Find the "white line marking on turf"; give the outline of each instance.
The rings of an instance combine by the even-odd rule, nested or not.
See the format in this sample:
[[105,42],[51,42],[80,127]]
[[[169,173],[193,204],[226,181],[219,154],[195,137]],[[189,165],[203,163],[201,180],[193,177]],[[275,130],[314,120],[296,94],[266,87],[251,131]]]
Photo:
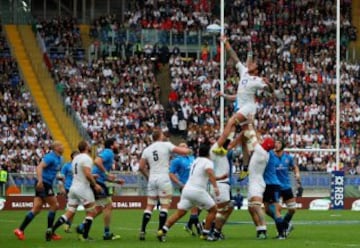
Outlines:
[[[349,243],[351,244],[337,243],[327,243],[327,246],[330,247],[360,247],[360,245],[358,244],[353,244]],[[305,244],[308,246],[314,246],[319,245],[324,243],[322,242],[310,241],[306,241]]]

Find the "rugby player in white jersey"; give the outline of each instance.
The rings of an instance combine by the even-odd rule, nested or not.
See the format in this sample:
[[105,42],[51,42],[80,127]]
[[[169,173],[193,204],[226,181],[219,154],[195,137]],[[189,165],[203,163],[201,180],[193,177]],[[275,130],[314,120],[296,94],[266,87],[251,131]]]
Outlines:
[[[256,100],[256,95],[259,90],[266,90],[272,93],[274,91],[272,86],[266,78],[259,76],[262,70],[261,66],[254,60],[251,50],[248,55],[246,66],[241,63],[236,53],[232,48],[227,38],[222,36],[222,41],[224,42],[227,53],[228,52],[229,56],[236,64],[236,68],[238,71],[240,78],[237,91],[236,100],[239,107],[238,111],[228,120],[225,127],[223,132],[217,141],[217,146],[213,150],[214,153],[218,155],[225,155],[227,151],[223,146],[231,131],[233,127],[238,124],[241,125],[247,123],[247,115],[255,116],[256,112],[257,105]],[[244,129],[247,127],[243,126],[241,127]],[[246,132],[244,135],[247,136]],[[225,97],[227,95],[222,95]]]
[[[242,131],[238,137],[228,147],[231,148],[237,144],[245,143],[249,152],[252,153],[249,164],[248,171],[249,175],[248,190],[248,210],[251,216],[256,227],[256,237],[259,239],[267,239],[267,230],[265,218],[265,214],[262,208],[263,200],[263,195],[266,186],[263,175],[269,158],[269,150],[274,149],[275,143],[273,139],[268,137],[262,140],[259,135],[257,135],[254,129],[252,124],[247,124],[247,131]],[[246,132],[251,132],[251,134],[247,137],[243,134]],[[248,120],[252,121],[251,116]]]
[[[219,190],[219,196],[216,196],[214,191],[212,188],[211,193],[217,204],[217,211],[213,233],[216,239],[224,239],[224,236],[222,232],[222,228],[226,222],[233,210],[234,206],[233,202],[231,201],[230,190],[230,164],[228,156],[219,156],[210,151],[210,157],[210,158],[214,163],[214,167],[215,175],[217,183]],[[227,148],[227,144],[231,142],[229,139],[225,142],[224,147]],[[216,140],[214,138],[213,143],[211,150],[214,149]]]
[[213,162],[209,159],[210,143],[201,143],[199,150],[199,156],[192,164],[189,178],[182,191],[180,200],[177,206],[177,211],[169,217],[165,224],[158,232],[157,236],[159,240],[164,243],[167,231],[176,223],[176,221],[184,216],[192,207],[197,206],[202,209],[206,209],[208,212],[205,222],[204,228],[200,237],[202,239],[212,241],[217,239],[210,234],[211,225],[215,219],[217,211],[217,207],[214,200],[207,191],[208,181],[212,185],[217,198],[219,195],[219,189],[215,178]]
[[68,195],[67,211],[57,220],[52,229],[53,233],[55,233],[56,229],[67,222],[67,220],[73,218],[79,205],[83,205],[86,212],[86,216],[84,222],[84,231],[80,239],[83,241],[90,240],[88,236],[93,220],[96,215],[95,204],[95,199],[93,191],[91,185],[95,191],[100,192],[102,190],[101,186],[97,184],[95,179],[91,173],[93,162],[92,158],[89,156],[91,149],[89,145],[86,141],[79,141],[78,147],[80,154],[76,155],[72,161],[73,179]]
[[141,240],[145,240],[146,227],[151,218],[152,212],[159,199],[161,208],[159,216],[159,224],[158,231],[165,224],[169,207],[171,202],[173,189],[172,188],[172,183],[169,174],[169,166],[171,153],[175,153],[181,155],[188,155],[192,153],[192,150],[186,147],[176,146],[170,142],[166,141],[162,141],[166,138],[161,130],[155,130],[152,135],[153,143],[144,149],[140,160],[139,167],[140,172],[145,176],[148,181],[147,192],[148,197],[146,209],[144,211],[139,238]]

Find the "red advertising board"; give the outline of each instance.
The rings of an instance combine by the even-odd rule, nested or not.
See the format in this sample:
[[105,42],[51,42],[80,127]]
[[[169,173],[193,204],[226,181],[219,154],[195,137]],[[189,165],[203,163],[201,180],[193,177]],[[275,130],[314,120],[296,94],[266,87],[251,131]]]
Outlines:
[[[0,210],[28,210],[32,208],[33,204],[33,196],[9,196],[5,198],[7,199],[0,198]],[[145,209],[147,201],[147,198],[143,196],[117,196],[113,198],[113,209]],[[298,208],[303,209],[309,209],[310,204],[316,200],[320,200],[322,198],[310,197],[297,198]],[[359,199],[356,198],[345,198],[344,205],[344,209],[351,209],[355,201]],[[65,209],[66,205],[66,199],[61,196],[58,197],[59,205],[59,209]],[[175,209],[178,201],[179,201],[179,197],[173,197],[171,208]],[[43,208],[47,208],[46,204]]]

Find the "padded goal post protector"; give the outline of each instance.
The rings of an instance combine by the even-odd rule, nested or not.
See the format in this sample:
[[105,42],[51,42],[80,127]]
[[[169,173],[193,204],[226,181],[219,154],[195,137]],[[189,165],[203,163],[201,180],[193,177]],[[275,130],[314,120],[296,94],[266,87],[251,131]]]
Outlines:
[[333,171],[331,175],[331,193],[330,197],[331,203],[331,209],[344,209],[344,203],[345,199],[344,196],[345,182],[344,171]]

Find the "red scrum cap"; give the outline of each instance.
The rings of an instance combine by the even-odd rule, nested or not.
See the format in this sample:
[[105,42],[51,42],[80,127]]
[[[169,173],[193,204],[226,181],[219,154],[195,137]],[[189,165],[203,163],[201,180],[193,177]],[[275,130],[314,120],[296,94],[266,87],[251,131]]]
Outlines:
[[261,144],[262,147],[267,151],[268,151],[274,148],[275,144],[275,142],[272,138],[266,137],[268,138],[265,138]]

